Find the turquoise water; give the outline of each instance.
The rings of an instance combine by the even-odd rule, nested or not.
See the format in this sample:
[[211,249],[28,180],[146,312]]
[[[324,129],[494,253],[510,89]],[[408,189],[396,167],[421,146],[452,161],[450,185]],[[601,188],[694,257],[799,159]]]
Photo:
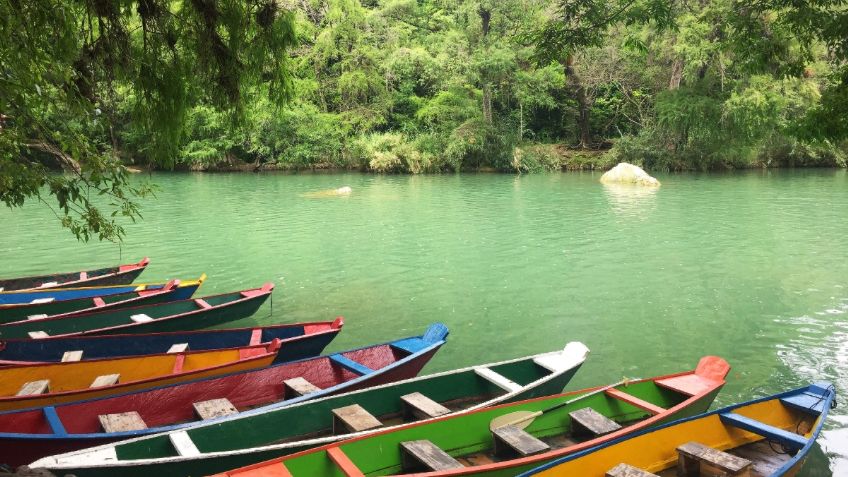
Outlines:
[[[843,404],[848,390],[848,181],[845,171],[804,170],[711,175],[668,175],[658,191],[604,188],[594,174],[395,176],[324,174],[155,174],[150,178],[161,187],[156,199],[143,202],[144,221],[127,226],[128,236],[121,250],[114,244],[78,244],[47,209],[34,205],[21,210],[0,209],[0,276],[80,269],[152,257],[142,281],[209,274],[200,295],[258,286],[268,280],[278,285],[273,300],[255,317],[236,324],[326,320],[343,314],[347,327],[330,348],[337,350],[421,332],[429,322],[444,321],[451,329],[449,343],[425,370],[436,371],[561,348],[570,340],[583,341],[594,351],[573,383],[574,388],[691,369],[705,353],[725,357],[734,366],[717,404],[724,405],[825,379],[836,383]],[[848,404],[837,408],[802,476],[848,475]],[[349,197],[311,198],[303,194],[348,185],[354,190]]]

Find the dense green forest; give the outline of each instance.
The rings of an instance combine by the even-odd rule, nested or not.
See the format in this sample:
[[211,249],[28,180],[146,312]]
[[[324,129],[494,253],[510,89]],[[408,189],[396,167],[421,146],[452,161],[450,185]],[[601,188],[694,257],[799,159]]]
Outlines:
[[[789,1],[687,0],[87,0],[0,0],[0,173],[0,200],[11,208],[36,199],[53,208],[62,223],[80,238],[119,239],[124,231],[113,217],[139,218],[138,199],[153,192],[146,183],[131,180],[123,164],[163,169],[242,170],[336,168],[380,172],[416,173],[492,170],[516,173],[579,168],[602,168],[624,160],[654,170],[717,170],[748,167],[845,166],[848,153],[848,14],[844,0]],[[92,196],[108,198],[108,207],[94,202]],[[71,174],[51,174],[59,165]]]
[[[434,172],[489,169],[504,171],[557,170],[564,167],[599,167],[625,160],[653,169],[719,169],[743,167],[845,165],[846,144],[804,134],[808,113],[820,105],[822,91],[835,81],[833,63],[824,43],[811,44],[808,53],[791,32],[763,17],[763,36],[752,48],[762,48],[762,59],[724,31],[737,27],[727,22],[743,4],[727,0],[671,2],[669,12],[630,12],[627,19],[608,21],[598,39],[559,58],[541,52],[534,31],[561,13],[551,1],[534,0],[470,1],[446,0],[303,0],[293,4],[298,42],[290,54],[293,83],[292,102],[282,107],[261,96],[247,105],[244,123],[233,129],[226,114],[201,104],[188,111],[188,126],[176,158],[179,167],[224,167],[242,162],[288,168],[351,168],[382,172]],[[147,140],[128,118],[126,102],[119,95],[114,108],[122,118],[115,139],[125,157],[145,163]],[[665,15],[668,25],[660,25],[655,19]]]

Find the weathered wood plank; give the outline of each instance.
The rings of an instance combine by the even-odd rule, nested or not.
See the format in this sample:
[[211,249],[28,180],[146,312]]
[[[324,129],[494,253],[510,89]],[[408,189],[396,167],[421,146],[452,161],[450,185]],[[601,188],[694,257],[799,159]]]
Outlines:
[[448,454],[428,440],[418,440],[414,441],[401,442],[402,466],[406,470],[414,468],[420,464],[431,470],[435,471],[457,469],[463,468],[464,466]]
[[301,376],[284,381],[285,391],[285,395],[287,399],[291,399],[293,397],[297,397],[320,391],[322,390]]
[[447,408],[418,392],[400,396],[404,407],[404,415],[411,416],[417,419],[425,419],[437,417],[451,413],[451,410]]
[[72,351],[68,351],[64,352],[60,362],[74,362],[81,361],[83,356],[83,350],[74,350]]
[[90,386],[90,388],[94,388],[106,386],[110,386],[118,383],[120,378],[120,374],[111,374],[107,375],[103,375],[99,376],[94,380]]
[[220,399],[215,399],[193,403],[193,406],[198,416],[203,420],[211,419],[239,413],[238,411],[232,403],[227,398],[218,398]]
[[168,354],[172,354],[185,352],[189,350],[189,345],[186,343],[176,343],[178,344],[173,344],[167,351]]
[[510,449],[522,456],[532,455],[549,450],[549,445],[521,429],[515,426],[505,426],[492,430],[494,440],[495,454],[498,455],[506,454]]
[[678,447],[678,475],[682,477],[689,476],[696,476],[700,475],[700,469],[702,464],[715,468],[725,473],[729,476],[740,477],[747,477],[750,473],[752,462],[746,459],[732,455],[696,442],[689,442]]
[[588,433],[597,436],[603,435],[621,429],[621,426],[614,421],[602,415],[591,408],[587,407],[568,413],[572,420],[572,429],[575,434],[579,435]]
[[137,411],[131,411],[127,412],[111,414],[99,415],[98,418],[103,429],[106,433],[122,432],[147,429],[147,426]]
[[605,477],[657,477],[656,474],[651,473],[643,470],[624,463],[621,463],[606,472]]
[[333,434],[345,434],[351,432],[359,432],[377,428],[382,426],[381,422],[358,404],[355,404],[331,410],[334,416],[333,423]]
[[138,323],[145,323],[150,322],[155,320],[149,316],[145,314],[137,314],[135,315],[131,315],[130,318],[133,322]]
[[19,391],[17,392],[16,396],[25,396],[45,394],[45,393],[49,392],[49,380],[39,380],[37,381],[27,382],[23,384]]

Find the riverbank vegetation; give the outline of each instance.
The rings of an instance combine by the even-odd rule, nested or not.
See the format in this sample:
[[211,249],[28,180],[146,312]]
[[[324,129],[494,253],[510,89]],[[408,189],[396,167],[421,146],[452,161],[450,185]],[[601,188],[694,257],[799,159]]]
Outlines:
[[[848,15],[841,0],[811,2],[712,0],[223,0],[118,0],[65,2],[0,0],[0,186],[0,200],[14,208],[28,199],[52,197],[57,216],[80,238],[118,239],[123,231],[111,216],[140,217],[135,200],[152,192],[130,180],[122,164],[161,169],[231,170],[339,168],[391,173],[478,171],[526,172],[607,167],[623,160],[654,170],[691,170],[791,166],[845,166],[848,153]],[[90,196],[108,196],[109,208],[97,208]],[[51,164],[74,172],[66,175],[50,175]]]

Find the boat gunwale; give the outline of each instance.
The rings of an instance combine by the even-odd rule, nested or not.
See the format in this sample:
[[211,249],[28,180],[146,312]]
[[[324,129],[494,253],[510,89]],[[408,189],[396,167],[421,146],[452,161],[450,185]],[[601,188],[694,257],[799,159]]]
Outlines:
[[745,407],[773,400],[781,399],[802,393],[814,385],[825,388],[828,396],[822,396],[823,411],[818,415],[815,427],[805,445],[785,463],[768,477],[777,477],[782,475],[803,459],[815,443],[822,429],[836,395],[835,388],[831,382],[818,382],[799,388],[758,398],[740,403],[733,404],[728,406],[696,415],[679,419],[654,427],[647,428],[593,447],[568,455],[519,474],[517,477],[528,477],[589,454],[618,444],[622,442],[686,423],[733,411]]
[[[196,456],[173,456],[151,459],[137,459],[122,461],[108,462],[108,467],[128,467],[171,463],[210,459],[225,456],[234,456],[289,447],[300,447],[319,442],[332,443],[376,432],[372,430],[331,436],[325,436],[317,438],[224,451],[204,452]],[[289,409],[309,405],[332,399],[359,394],[418,381],[425,381],[463,373],[473,373],[477,367],[492,367],[528,361],[541,357],[561,354],[565,349],[561,350],[541,353],[491,363],[479,364],[393,382],[340,394],[324,396],[318,399],[298,402],[285,408]],[[507,392],[466,409],[451,412],[449,416],[472,412],[478,409],[489,408],[507,401],[514,396],[537,388],[582,365],[590,351],[586,347],[586,352],[580,361],[567,368],[548,374],[525,385],[518,390]],[[70,452],[69,454],[111,448],[120,445],[169,434],[179,430],[172,430],[127,440]],[[203,421],[185,431],[189,431],[217,424],[221,422]],[[407,424],[399,424],[392,426],[380,428],[381,431],[399,428]],[[415,421],[416,423],[431,422],[436,417]],[[62,465],[48,468],[51,469],[63,469]],[[79,465],[72,465],[74,469],[84,467]],[[100,466],[91,466],[85,468],[96,468]]]
[[37,275],[0,279],[0,282],[4,281],[46,279],[62,275],[87,273],[100,270],[109,270],[111,272],[89,278],[73,280],[57,284],[50,287],[34,287],[10,290],[4,290],[2,293],[27,292],[41,290],[58,290],[68,288],[81,288],[68,285],[90,283],[136,272],[140,270],[144,272],[150,261],[148,257],[144,257],[143,259],[137,262],[128,264],[122,264],[115,266],[68,272],[61,272],[43,275]]

